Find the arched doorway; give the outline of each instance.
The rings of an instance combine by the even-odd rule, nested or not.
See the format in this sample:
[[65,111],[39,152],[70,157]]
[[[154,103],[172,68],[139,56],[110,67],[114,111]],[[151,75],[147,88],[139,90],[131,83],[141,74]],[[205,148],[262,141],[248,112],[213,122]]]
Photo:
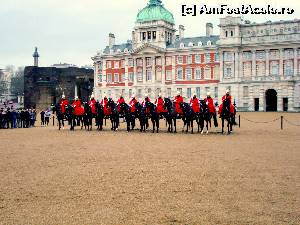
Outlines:
[[273,112],[271,111],[277,111],[277,92],[273,89],[268,89],[266,92],[266,109],[267,113],[269,111]]

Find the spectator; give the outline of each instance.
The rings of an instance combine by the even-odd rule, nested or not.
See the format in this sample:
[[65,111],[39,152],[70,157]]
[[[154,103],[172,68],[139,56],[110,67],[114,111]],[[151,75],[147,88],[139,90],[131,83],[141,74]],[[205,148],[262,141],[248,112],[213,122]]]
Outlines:
[[41,126],[44,126],[45,124],[45,111],[41,111],[40,113],[41,119]]
[[51,111],[49,108],[45,113],[45,123],[47,127],[49,124],[50,119],[51,115]]

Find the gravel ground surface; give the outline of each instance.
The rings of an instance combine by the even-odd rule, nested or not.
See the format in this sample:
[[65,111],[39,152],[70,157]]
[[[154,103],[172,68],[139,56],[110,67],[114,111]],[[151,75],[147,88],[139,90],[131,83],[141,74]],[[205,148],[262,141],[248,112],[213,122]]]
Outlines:
[[77,129],[74,133],[66,129],[58,132],[57,127],[39,127],[28,129],[0,130],[0,225],[60,225],[107,224],[118,225],[149,225],[153,224],[176,225],[187,225],[224,224],[233,225],[258,224],[267,225],[300,224],[300,128],[284,122],[284,131],[280,131],[280,121],[264,124],[253,123],[246,120],[263,121],[270,121],[282,115],[290,121],[300,125],[300,114],[260,113],[242,113],[241,128],[235,127],[233,135],[222,135],[217,132],[221,129],[212,128],[208,135],[194,134],[166,134],[164,122],[162,122],[163,131],[158,134],[133,132],[128,134],[123,128],[117,132],[110,131],[108,125],[103,132],[94,131],[90,132]]

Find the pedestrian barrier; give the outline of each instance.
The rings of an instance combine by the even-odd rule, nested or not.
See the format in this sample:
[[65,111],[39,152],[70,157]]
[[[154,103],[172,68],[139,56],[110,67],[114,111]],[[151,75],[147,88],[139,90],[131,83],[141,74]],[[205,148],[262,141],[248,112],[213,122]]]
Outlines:
[[282,116],[276,118],[268,121],[254,121],[243,116],[239,115],[239,129],[241,126],[241,118],[249,122],[259,124],[264,124],[273,123],[280,120],[280,127],[282,131],[284,126],[284,121],[290,125],[300,127],[300,124],[297,124],[288,120]]

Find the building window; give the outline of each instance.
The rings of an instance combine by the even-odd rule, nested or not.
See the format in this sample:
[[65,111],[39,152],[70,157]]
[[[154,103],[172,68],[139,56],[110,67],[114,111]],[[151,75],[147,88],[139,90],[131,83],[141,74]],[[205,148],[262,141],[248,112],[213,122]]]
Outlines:
[[129,89],[129,98],[133,97],[132,96],[132,89]]
[[195,71],[195,78],[196,80],[200,80],[201,78],[201,68],[199,67],[197,67]]
[[243,59],[246,60],[252,60],[252,53],[250,52],[243,52]]
[[215,98],[218,99],[218,87],[215,87]]
[[201,91],[200,87],[196,87],[196,90],[197,98],[200,98],[201,96],[201,94],[200,89]]
[[212,45],[211,41],[207,41],[207,46],[211,46]]
[[156,65],[161,65],[162,63],[161,57],[157,57],[159,58],[156,58]]
[[156,38],[156,31],[153,31],[152,34],[153,40],[157,39]]
[[172,71],[171,70],[167,70],[166,73],[166,79],[167,81],[171,81],[172,79]]
[[121,82],[124,83],[125,81],[125,76],[124,72],[121,76]]
[[195,63],[201,63],[201,60],[200,55],[195,55]]
[[291,60],[286,60],[288,61],[284,61],[284,66],[283,64],[284,68],[284,75],[291,76],[292,76],[294,72],[293,69],[293,61]]
[[249,95],[249,90],[248,86],[244,86],[243,89],[243,97],[248,97]]
[[187,97],[190,98],[191,98],[192,93],[191,92],[191,88],[187,88]]
[[270,64],[271,71],[271,75],[273,75],[277,76],[279,73],[279,63],[276,61],[272,61]]
[[178,68],[177,71],[177,80],[182,80],[183,78],[183,72],[182,68]]
[[148,40],[151,40],[151,31],[146,32],[148,33]]
[[209,91],[210,93],[210,87],[205,87],[205,93],[206,95]]
[[181,93],[179,94],[182,95],[183,94],[182,89],[183,88],[177,88],[177,92]]
[[266,69],[265,62],[257,62],[256,65],[256,76],[265,76],[266,72]]
[[133,63],[133,59],[128,59],[128,65],[129,67],[133,67],[134,66]]
[[187,68],[186,71],[186,80],[192,80],[192,69],[191,68]]
[[137,65],[139,66],[143,66],[143,59],[137,59]]
[[185,47],[184,43],[180,43],[180,48],[184,48]]
[[209,67],[205,67],[205,79],[209,80],[210,78],[211,80],[211,68]]
[[198,46],[201,47],[203,45],[201,41],[199,43],[198,41]]
[[125,68],[125,60],[121,60],[121,68]]
[[142,89],[138,89],[138,98],[141,98],[142,96]]
[[231,52],[224,52],[224,61],[233,61],[233,53]]
[[228,37],[228,31],[225,31],[225,36]]
[[111,61],[107,61],[106,66],[108,67],[106,68],[111,68]]
[[142,39],[143,41],[146,40],[146,32],[142,32]]
[[167,97],[170,97],[168,98],[172,97],[171,88],[167,88]]
[[114,61],[114,68],[117,68],[118,70],[119,66],[119,61]]
[[233,31],[230,31],[231,36],[233,37],[234,34]]
[[265,51],[256,51],[256,59],[259,60],[264,60],[265,58],[265,54],[266,56]]
[[98,74],[98,82],[101,83],[102,81],[102,74]]
[[143,80],[143,75],[142,70],[139,70],[137,73],[137,81],[142,82]]
[[210,63],[210,54],[205,54],[205,61],[206,63]]
[[246,77],[250,77],[252,72],[251,69],[252,71],[252,63],[250,62],[247,62],[243,63],[243,76]]
[[279,50],[271,50],[269,54],[271,60],[272,59],[279,59],[280,55],[280,54]]
[[119,74],[115,73],[114,76],[114,82],[117,82],[115,83],[119,82]]
[[134,73],[133,72],[129,72],[128,74],[129,78],[129,82],[134,82]]
[[107,74],[107,83],[112,83],[112,74]]
[[147,59],[146,57],[146,66],[152,66],[152,58],[148,57]]
[[190,54],[187,58],[187,64],[192,64],[192,56]]
[[227,77],[231,77],[232,75],[232,68],[230,67],[225,67],[224,72],[224,76]]
[[215,62],[219,62],[220,60],[220,58],[219,53],[215,53]]
[[286,49],[284,52],[284,57],[285,59],[289,59],[294,58],[294,50],[292,49]]
[[152,79],[152,71],[150,70],[146,70],[146,81],[151,81]]
[[183,56],[177,56],[177,64],[183,64]]
[[172,63],[172,57],[166,57],[166,65],[171,65]]

